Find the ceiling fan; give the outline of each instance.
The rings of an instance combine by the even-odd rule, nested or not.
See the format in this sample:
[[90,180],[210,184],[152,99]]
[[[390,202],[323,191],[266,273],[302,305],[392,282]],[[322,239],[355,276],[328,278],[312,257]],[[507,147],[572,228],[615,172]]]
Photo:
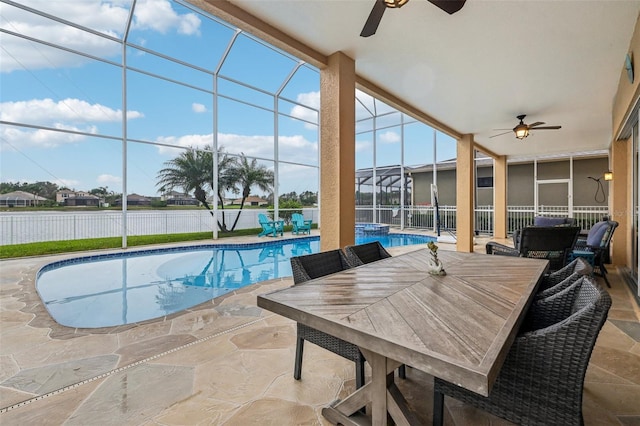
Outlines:
[[556,130],[562,127],[558,125],[552,126],[541,126],[545,124],[544,122],[536,122],[529,125],[524,123],[523,120],[527,116],[523,114],[516,117],[521,121],[512,129],[497,129],[500,130],[509,130],[509,131],[494,135],[489,137],[491,138],[503,135],[513,131],[518,139],[523,139],[529,136],[531,130]]
[[[387,8],[399,8],[406,4],[409,0],[377,0],[360,34],[363,37],[369,37],[375,33],[384,13]],[[466,0],[427,0],[449,14],[453,14],[461,9],[465,3]]]

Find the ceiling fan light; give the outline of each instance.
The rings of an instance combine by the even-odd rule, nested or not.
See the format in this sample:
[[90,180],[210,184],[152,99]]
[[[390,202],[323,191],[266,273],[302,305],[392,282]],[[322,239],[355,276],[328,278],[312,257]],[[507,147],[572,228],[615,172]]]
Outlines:
[[390,8],[399,8],[406,4],[409,0],[384,0],[385,5]]
[[529,135],[529,131],[528,126],[524,125],[518,125],[513,129],[517,138],[521,140],[525,138]]

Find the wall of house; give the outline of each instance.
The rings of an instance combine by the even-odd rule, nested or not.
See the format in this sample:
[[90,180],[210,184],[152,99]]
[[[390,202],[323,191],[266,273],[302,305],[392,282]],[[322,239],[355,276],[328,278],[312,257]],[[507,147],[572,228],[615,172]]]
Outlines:
[[533,205],[534,195],[534,188],[533,184],[534,168],[532,163],[530,164],[523,164],[507,165],[507,206],[512,205],[529,206]]
[[635,76],[633,84],[629,82],[624,64],[624,57],[620,57],[620,73],[617,92],[614,98],[614,103],[612,109],[613,136],[617,135],[619,131],[624,124],[636,100],[640,95],[640,17],[639,15],[636,25],[629,47],[629,52],[633,55]]
[[[616,141],[616,138],[631,115],[635,104],[640,96],[640,16],[639,16],[627,51],[633,55],[635,76],[633,83],[629,82],[624,64],[624,57],[620,57],[620,72],[617,89],[612,108],[612,122],[613,126],[611,156],[615,160],[613,169],[614,175],[612,204],[610,208],[614,213],[614,220],[620,222],[612,241],[612,248],[611,259],[614,264],[629,266],[637,264],[638,259],[633,257],[632,247],[635,234],[633,227],[635,220],[633,201],[633,192],[639,190],[633,180],[633,163],[632,140]],[[640,287],[637,292],[640,298]],[[626,162],[622,168],[622,162]]]
[[[609,167],[607,158],[587,158],[573,160],[573,188],[574,206],[588,206],[607,205],[609,190],[609,182],[604,181],[602,177]],[[508,165],[507,205],[534,206],[534,163],[529,163]],[[438,171],[439,205],[455,205],[456,191],[455,179],[456,175],[455,170]],[[539,203],[545,205],[567,205],[568,188],[566,184],[544,184],[539,193]],[[570,179],[570,167],[569,160],[538,163],[538,180],[557,179]],[[430,186],[432,182],[432,173],[428,172],[412,173],[414,193],[414,201],[415,205],[431,203]],[[477,197],[476,204],[480,206],[493,205],[493,188],[477,188],[476,193]],[[477,177],[491,177],[494,169],[490,166],[477,167]],[[598,189],[597,183],[587,177],[601,178],[602,188]],[[598,190],[598,201],[594,198]]]
[[[456,175],[455,170],[438,171],[437,177],[438,195],[439,205],[456,205]],[[431,185],[433,181],[431,172],[424,172],[422,173],[416,173],[412,174],[413,181],[414,201],[414,205],[426,205],[431,204]]]

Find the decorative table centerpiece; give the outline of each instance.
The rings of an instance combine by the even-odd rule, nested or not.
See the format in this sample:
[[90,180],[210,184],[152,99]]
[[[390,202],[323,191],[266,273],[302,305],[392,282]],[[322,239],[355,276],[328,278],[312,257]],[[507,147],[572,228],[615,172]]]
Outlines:
[[437,255],[438,247],[435,243],[431,241],[426,245],[429,249],[428,263],[429,273],[433,275],[446,275],[446,271],[444,269],[442,262],[439,260]]

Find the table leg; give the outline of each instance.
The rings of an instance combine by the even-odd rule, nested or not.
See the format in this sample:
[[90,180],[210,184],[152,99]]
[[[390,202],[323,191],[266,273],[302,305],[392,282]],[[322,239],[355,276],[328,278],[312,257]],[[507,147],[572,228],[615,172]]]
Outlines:
[[[324,417],[334,424],[351,425],[357,425],[370,424],[376,426],[386,426],[391,421],[398,426],[419,425],[417,417],[409,410],[406,401],[394,382],[394,370],[399,367],[400,363],[384,356],[361,348],[363,354],[371,366],[372,376],[371,381],[343,400],[333,404],[322,411]],[[371,417],[369,418],[357,413],[361,407],[371,402]]]

